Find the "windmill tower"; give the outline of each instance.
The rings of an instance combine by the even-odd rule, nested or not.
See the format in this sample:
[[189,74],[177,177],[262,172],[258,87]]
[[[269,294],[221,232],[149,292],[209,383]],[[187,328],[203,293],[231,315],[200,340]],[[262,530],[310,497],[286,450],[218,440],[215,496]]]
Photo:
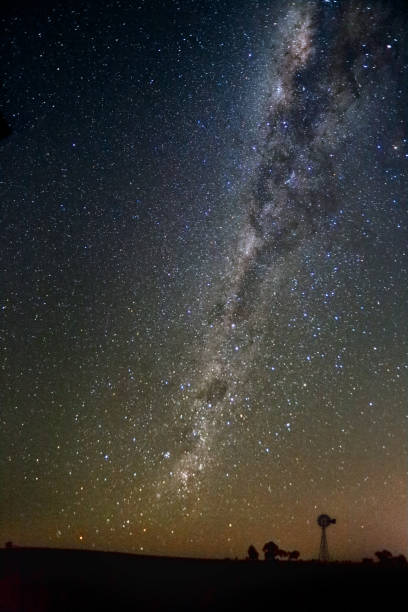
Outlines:
[[327,514],[322,514],[318,516],[317,521],[318,525],[322,528],[322,532],[320,544],[319,561],[323,562],[327,562],[330,560],[329,555],[327,540],[326,533],[326,528],[331,524],[336,524],[336,519],[330,518]]

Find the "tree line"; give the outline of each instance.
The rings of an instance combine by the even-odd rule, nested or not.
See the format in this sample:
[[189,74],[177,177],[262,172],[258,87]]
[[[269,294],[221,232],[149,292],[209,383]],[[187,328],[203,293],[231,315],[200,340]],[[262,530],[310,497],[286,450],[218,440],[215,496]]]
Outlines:
[[[289,551],[282,550],[273,540],[265,543],[262,549],[265,561],[276,561],[279,559],[286,559],[289,561],[294,561],[299,559],[301,553],[297,550]],[[375,556],[380,564],[385,565],[399,566],[399,567],[408,565],[407,558],[403,555],[393,556],[391,552],[385,549],[380,551],[375,552]],[[246,560],[251,561],[259,561],[259,553],[252,543],[248,548]],[[361,561],[365,564],[374,563],[374,560],[370,558],[365,558]]]

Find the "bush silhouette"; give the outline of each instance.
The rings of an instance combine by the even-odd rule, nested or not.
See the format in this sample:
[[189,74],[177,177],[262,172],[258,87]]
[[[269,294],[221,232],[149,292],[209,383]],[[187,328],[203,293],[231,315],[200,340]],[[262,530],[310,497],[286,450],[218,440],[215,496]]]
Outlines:
[[257,561],[259,558],[259,554],[255,547],[252,545],[250,545],[248,549],[248,554],[247,559],[251,561]]
[[299,558],[300,554],[301,553],[297,550],[295,550],[288,553],[288,560],[297,560]]
[[385,550],[375,552],[375,555],[378,559],[380,563],[384,563],[389,562],[392,558],[392,554],[390,551],[383,549]]
[[263,550],[265,558],[265,561],[275,561],[277,556],[282,552],[279,547],[272,541],[270,541],[264,544],[262,551]]

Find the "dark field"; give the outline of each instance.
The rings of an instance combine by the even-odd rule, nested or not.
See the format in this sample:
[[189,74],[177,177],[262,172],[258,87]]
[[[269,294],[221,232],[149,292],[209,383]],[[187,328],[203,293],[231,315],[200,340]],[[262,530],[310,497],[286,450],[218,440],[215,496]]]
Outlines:
[[89,551],[15,548],[0,550],[0,612],[22,611],[39,612],[47,611],[130,610],[325,610],[337,609],[391,610],[405,602],[408,590],[408,569],[374,564],[332,564],[323,566],[312,562],[282,562],[278,563],[164,558]]

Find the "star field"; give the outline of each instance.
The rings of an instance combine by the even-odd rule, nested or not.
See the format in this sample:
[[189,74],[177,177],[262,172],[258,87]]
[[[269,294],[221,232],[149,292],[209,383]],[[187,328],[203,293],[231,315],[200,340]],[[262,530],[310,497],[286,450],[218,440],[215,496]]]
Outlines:
[[76,2],[45,2],[41,8],[15,3],[3,15],[1,110],[12,131],[1,143],[1,412],[0,473],[3,486],[0,538],[22,545],[90,548],[185,556],[244,557],[251,542],[259,549],[271,538],[286,550],[298,549],[303,559],[317,557],[320,534],[315,518],[322,512],[338,519],[327,535],[335,559],[362,559],[381,549],[407,553],[408,218],[407,207],[408,136],[406,126],[408,60],[406,50],[407,13],[402,3],[331,1],[234,2],[215,0]]

